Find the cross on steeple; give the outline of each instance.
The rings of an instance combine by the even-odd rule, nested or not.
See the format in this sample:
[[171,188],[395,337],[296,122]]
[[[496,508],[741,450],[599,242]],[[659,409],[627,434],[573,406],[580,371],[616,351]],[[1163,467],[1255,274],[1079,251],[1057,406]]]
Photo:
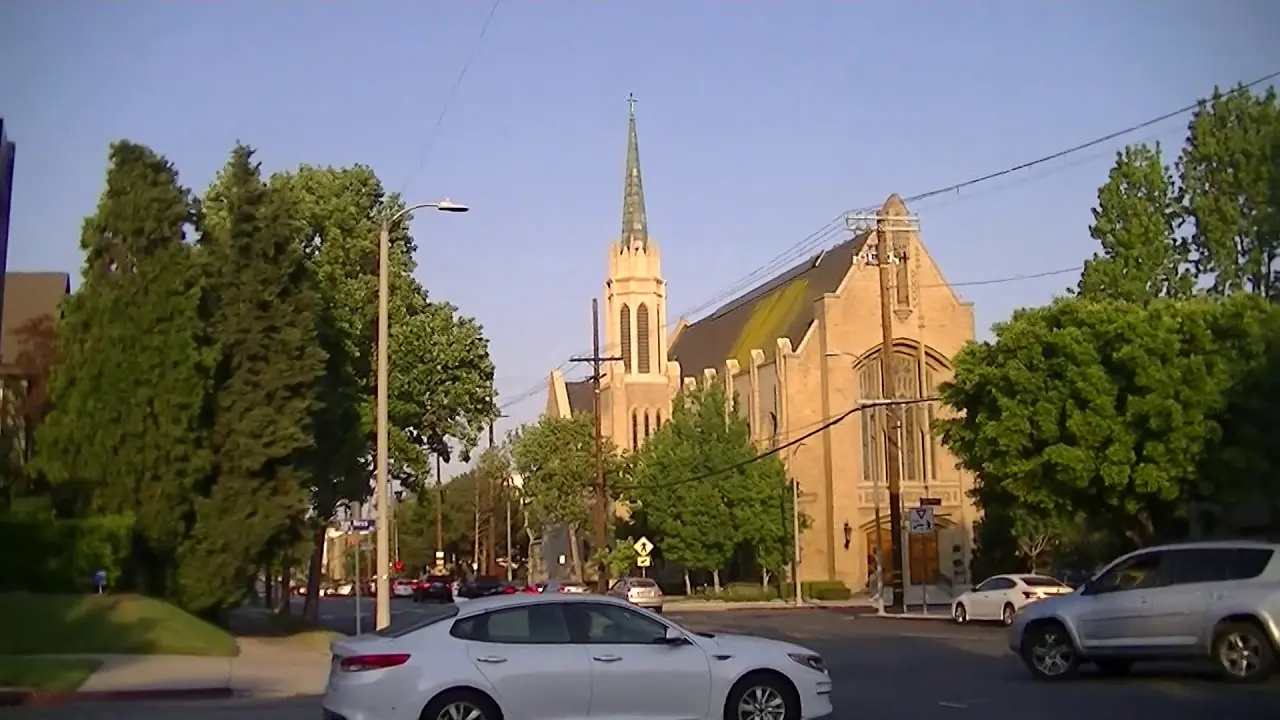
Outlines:
[[629,93],[627,100],[627,103],[629,107],[629,115],[634,118],[635,112],[635,106],[637,101],[633,93]]

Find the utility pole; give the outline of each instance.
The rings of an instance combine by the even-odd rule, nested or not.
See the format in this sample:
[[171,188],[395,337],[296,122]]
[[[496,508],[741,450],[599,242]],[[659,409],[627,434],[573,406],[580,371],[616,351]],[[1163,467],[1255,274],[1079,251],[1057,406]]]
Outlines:
[[435,533],[435,562],[436,572],[442,571],[444,564],[443,525],[443,513],[444,493],[442,481],[441,456],[436,454],[436,491],[437,498]]
[[607,500],[605,482],[603,456],[603,429],[601,413],[601,391],[602,367],[604,362],[622,360],[622,357],[602,357],[600,353],[599,320],[598,298],[592,300],[592,317],[593,351],[591,356],[586,358],[571,358],[571,362],[588,362],[592,364],[593,410],[595,426],[594,435],[596,476],[593,515],[595,545],[597,554],[600,559],[597,569],[597,591],[603,594],[608,591],[608,573],[604,553],[607,543]]
[[[889,611],[898,614],[904,611],[905,589],[903,566],[901,495],[901,450],[899,440],[901,425],[901,406],[889,406],[886,411],[885,444],[885,465],[889,495],[891,536],[891,580],[893,596]],[[885,400],[894,398],[896,389],[893,357],[893,319],[891,289],[892,264],[902,260],[890,245],[890,237],[885,217],[876,216],[876,261],[878,268],[882,338],[880,357],[882,395]]]
[[[495,507],[496,503],[495,479],[491,477],[484,478],[487,514],[484,551],[486,574],[497,577],[498,573],[496,566],[496,539],[497,535]],[[495,446],[495,420],[490,423],[488,430],[488,449],[493,453]]]
[[900,442],[902,425],[902,403],[893,402],[897,389],[893,349],[893,319],[892,274],[895,264],[906,261],[905,252],[893,245],[892,232],[914,230],[918,225],[918,219],[914,216],[890,214],[881,212],[846,215],[846,226],[853,231],[865,231],[871,224],[875,235],[875,262],[878,272],[882,337],[880,351],[881,393],[887,421],[884,428],[884,465],[889,495],[890,553],[891,585],[894,594],[887,612],[900,613],[904,612],[905,588],[903,569],[903,526],[901,492],[902,460]]

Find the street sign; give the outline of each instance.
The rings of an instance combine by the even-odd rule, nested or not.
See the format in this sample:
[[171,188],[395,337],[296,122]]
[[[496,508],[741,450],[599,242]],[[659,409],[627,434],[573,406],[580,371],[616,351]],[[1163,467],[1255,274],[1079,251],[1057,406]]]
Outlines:
[[107,584],[107,578],[108,576],[106,571],[100,569],[95,572],[93,576],[93,584],[98,594],[101,594]]
[[937,507],[942,505],[942,498],[922,497],[920,499],[920,506],[925,507],[923,506]]
[[352,521],[351,525],[354,532],[366,532],[374,529],[375,521],[372,519],[363,519]]
[[652,560],[651,556],[647,555],[641,555],[637,557],[637,567],[643,568],[650,567]]
[[931,534],[935,531],[934,523],[933,506],[923,506],[908,509],[908,523],[910,534]]
[[654,544],[645,537],[642,537],[634,543],[633,547],[638,556],[649,556],[654,548]]

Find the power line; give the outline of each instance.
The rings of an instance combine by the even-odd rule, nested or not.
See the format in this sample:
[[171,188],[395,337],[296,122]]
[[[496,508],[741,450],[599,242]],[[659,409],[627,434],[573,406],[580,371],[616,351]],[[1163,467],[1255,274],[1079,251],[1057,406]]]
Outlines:
[[893,406],[905,406],[937,401],[936,397],[880,401],[872,403],[860,404],[829,419],[818,427],[790,441],[747,459],[712,471],[670,482],[661,483],[654,486],[614,484],[610,487],[621,489],[633,489],[644,488],[661,490],[685,484],[704,481],[729,473],[776,455],[784,450],[794,447],[834,426],[839,424],[851,416],[866,409]]
[[[909,196],[903,202],[912,203],[961,190],[1063,158],[1153,126],[1196,110],[1203,100],[1198,101],[1147,120],[1035,159],[949,185]],[[875,209],[876,205],[870,204],[862,208],[845,212],[777,255],[772,259],[712,298],[689,311],[679,314],[676,321],[668,326],[668,331],[678,325],[684,318],[738,295],[762,275],[773,273],[811,253],[844,230],[844,218],[850,214]],[[943,283],[948,287],[971,287],[1047,277],[1080,270],[1081,265],[1051,271],[961,283]],[[1247,91],[1280,77],[1280,71],[1276,71],[1227,91],[1227,95]],[[500,406],[506,408],[535,395],[549,385],[545,379]]]
[[430,153],[439,137],[439,131],[466,76],[469,68],[476,58],[500,4],[502,0],[494,0],[476,39],[454,82],[434,125],[429,133],[428,138],[419,155],[418,160],[400,190],[402,196],[425,165]]

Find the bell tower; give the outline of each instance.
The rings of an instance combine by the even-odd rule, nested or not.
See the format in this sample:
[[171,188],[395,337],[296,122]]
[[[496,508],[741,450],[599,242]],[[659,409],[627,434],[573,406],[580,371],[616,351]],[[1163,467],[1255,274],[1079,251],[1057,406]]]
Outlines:
[[626,401],[612,403],[614,412],[623,414],[615,419],[615,428],[630,427],[626,438],[614,436],[614,442],[621,447],[634,448],[669,415],[670,398],[667,388],[667,326],[666,284],[662,277],[659,247],[649,237],[638,146],[634,96],[628,96],[629,116],[620,240],[610,246],[608,278],[605,285],[607,355],[623,359],[611,362],[605,375],[615,397]]

